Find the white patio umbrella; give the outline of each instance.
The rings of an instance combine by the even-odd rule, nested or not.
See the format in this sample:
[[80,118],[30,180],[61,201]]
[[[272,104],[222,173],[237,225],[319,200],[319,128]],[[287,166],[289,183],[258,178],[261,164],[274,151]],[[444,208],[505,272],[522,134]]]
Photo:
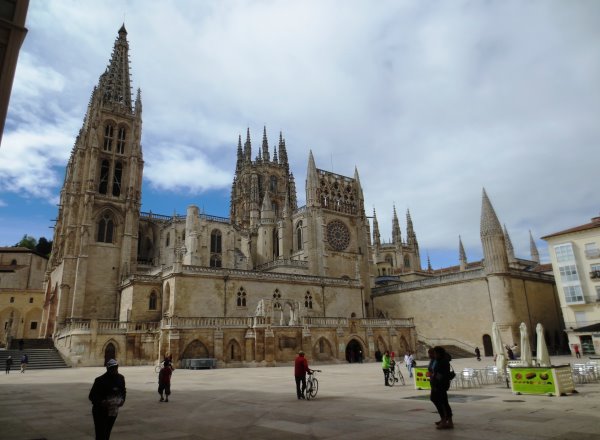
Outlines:
[[496,366],[498,370],[498,374],[505,376],[506,364],[506,357],[504,353],[504,347],[502,343],[500,331],[496,323],[497,322],[493,322],[492,329],[492,337],[493,347],[495,352],[496,358]]
[[550,358],[547,347],[544,334],[544,329],[542,324],[538,323],[536,327],[537,339],[537,348],[536,357],[538,365],[544,367],[550,367],[551,365]]
[[525,323],[521,323],[520,328],[520,336],[521,358],[521,362],[523,366],[532,366],[533,360],[529,338],[528,333],[527,327]]

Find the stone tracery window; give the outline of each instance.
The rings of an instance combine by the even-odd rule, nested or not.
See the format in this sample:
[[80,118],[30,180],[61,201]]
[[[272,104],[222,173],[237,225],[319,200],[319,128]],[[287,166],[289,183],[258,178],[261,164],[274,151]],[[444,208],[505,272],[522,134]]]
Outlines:
[[330,222],[327,226],[327,238],[330,245],[334,250],[338,251],[342,251],[346,249],[350,243],[350,233],[347,226],[339,220],[335,220]]
[[237,306],[240,307],[245,307],[247,306],[246,299],[246,293],[244,288],[242,287],[241,286],[237,294]]
[[103,147],[104,151],[108,151],[108,152],[112,151],[112,146],[114,138],[114,128],[112,124],[108,123],[105,127],[104,134],[104,138]]
[[126,132],[126,131],[125,127],[119,127],[118,134],[118,136],[116,146],[116,153],[120,154],[124,154],[125,150]]
[[115,164],[113,178],[112,195],[116,197],[120,196],[121,192],[121,188],[123,168],[122,162],[118,161]]
[[281,309],[282,307],[280,302],[281,298],[281,294],[279,290],[280,289],[275,289],[275,291],[273,295],[273,309]]
[[152,291],[149,297],[149,310],[156,310],[157,308],[157,295],[155,291]]
[[307,290],[305,297],[305,308],[313,309],[312,297],[312,294],[308,291]]
[[211,232],[210,253],[210,267],[222,267],[222,234],[220,230],[216,229]]
[[98,192],[101,194],[107,194],[108,190],[108,184],[110,165],[108,160],[102,160],[101,164],[100,173],[100,180]]
[[97,242],[109,243],[113,243],[114,227],[114,222],[110,214],[106,211],[101,218],[98,223],[97,238]]
[[303,246],[302,229],[303,225],[302,221],[298,221],[296,225],[296,238],[297,246],[296,245],[297,251],[302,250]]

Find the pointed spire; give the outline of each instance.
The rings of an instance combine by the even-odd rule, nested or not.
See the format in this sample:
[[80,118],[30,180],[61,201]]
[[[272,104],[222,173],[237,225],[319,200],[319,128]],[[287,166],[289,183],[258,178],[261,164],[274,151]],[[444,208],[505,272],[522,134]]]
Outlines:
[[306,201],[307,207],[316,206],[320,206],[320,201],[317,194],[319,185],[318,175],[312,150],[310,150],[308,163],[306,183]]
[[279,150],[280,162],[284,167],[289,174],[289,167],[288,158],[285,140],[282,135],[282,133],[280,130]]
[[433,270],[430,259],[429,253],[427,251],[427,270],[429,273],[433,272]]
[[407,225],[407,243],[410,245],[417,245],[416,233],[415,233],[411,216],[410,211],[411,210],[407,209],[406,219]]
[[268,191],[265,191],[265,193],[262,204],[261,211],[261,219],[274,219],[275,217],[275,213],[273,209],[273,206],[271,201],[270,196]]
[[488,236],[499,235],[503,235],[503,231],[497,216],[493,207],[484,188],[482,194],[482,207],[481,214],[480,231],[481,237]]
[[503,226],[503,231],[505,242],[507,255],[509,262],[511,261],[515,261],[514,247],[513,246],[510,236],[508,232],[505,223]]
[[284,202],[284,204],[282,212],[282,216],[284,219],[288,219],[289,218],[291,213],[289,197],[287,190],[286,192]]
[[244,145],[244,152],[243,150],[244,156],[244,160],[247,162],[251,162],[251,154],[252,156],[251,147],[250,130],[248,126],[247,131],[247,136],[246,141]]
[[530,243],[530,248],[531,260],[540,263],[540,258],[538,249],[530,229],[529,231]]
[[238,140],[237,151],[236,170],[238,171],[240,170],[242,165],[243,159],[242,146],[241,135],[240,133]]
[[503,230],[493,207],[484,188],[482,192],[482,203],[481,214],[480,233],[484,257],[484,268],[486,273],[506,273],[509,269],[508,255]]
[[465,250],[462,241],[460,234],[459,236],[459,255],[460,269],[461,271],[466,269],[467,263],[467,258]]
[[142,111],[142,110],[141,89],[139,87],[137,90],[134,107],[136,116],[137,116],[141,119]]
[[373,208],[373,245],[377,248],[381,247],[381,242],[379,228],[376,212],[375,208]]
[[265,125],[263,130],[262,151],[262,159],[266,162],[270,161],[269,151],[267,135],[266,131],[266,127]]
[[123,23],[118,33],[114,46],[110,61],[105,72],[101,75],[98,88],[101,90],[103,103],[106,105],[116,104],[128,113],[132,113],[131,103],[132,99],[131,92],[129,66],[129,55],[128,53],[129,47],[126,36],[127,32]]
[[402,241],[401,236],[401,231],[397,214],[395,205],[393,205],[393,211],[392,232],[392,242],[397,245],[401,245]]
[[273,162],[276,163],[278,163],[279,162],[277,150],[276,146],[274,146],[273,158]]

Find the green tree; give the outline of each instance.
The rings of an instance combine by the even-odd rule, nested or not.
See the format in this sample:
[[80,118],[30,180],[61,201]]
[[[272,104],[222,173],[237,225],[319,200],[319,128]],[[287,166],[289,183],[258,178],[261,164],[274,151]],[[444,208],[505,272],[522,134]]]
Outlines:
[[36,251],[41,254],[44,255],[48,256],[51,252],[52,248],[52,241],[48,241],[45,237],[40,237],[35,248]]
[[25,234],[21,240],[21,241],[14,246],[19,247],[24,247],[33,250],[35,250],[37,244],[37,240],[33,237],[26,234]]

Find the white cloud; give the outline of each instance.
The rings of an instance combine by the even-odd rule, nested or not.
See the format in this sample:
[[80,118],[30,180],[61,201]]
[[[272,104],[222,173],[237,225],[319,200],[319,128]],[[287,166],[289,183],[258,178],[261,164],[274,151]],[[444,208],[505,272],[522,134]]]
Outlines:
[[594,194],[600,106],[598,43],[600,4],[592,2],[563,3],[453,2],[448,3],[343,1],[128,2],[111,1],[32,2],[28,17],[30,29],[20,59],[6,137],[24,146],[11,158],[22,173],[39,157],[38,177],[18,177],[5,166],[0,171],[11,180],[3,189],[42,194],[47,184],[55,194],[58,177],[47,170],[64,163],[83,115],[91,90],[106,63],[124,11],[129,35],[133,83],[143,91],[145,178],[153,188],[194,192],[230,187],[238,133],[251,126],[254,146],[259,146],[262,125],[266,123],[272,146],[280,129],[284,132],[299,192],[303,190],[308,148],[312,148],[319,167],[350,175],[357,164],[368,207],[376,205],[383,237],[391,234],[392,203],[403,213],[410,206],[421,246],[433,249],[456,249],[459,232],[470,254],[480,253],[478,224],[481,187],[486,186],[502,222],[507,224],[518,254],[528,255],[528,228],[537,236],[587,221],[598,209],[598,199]]

